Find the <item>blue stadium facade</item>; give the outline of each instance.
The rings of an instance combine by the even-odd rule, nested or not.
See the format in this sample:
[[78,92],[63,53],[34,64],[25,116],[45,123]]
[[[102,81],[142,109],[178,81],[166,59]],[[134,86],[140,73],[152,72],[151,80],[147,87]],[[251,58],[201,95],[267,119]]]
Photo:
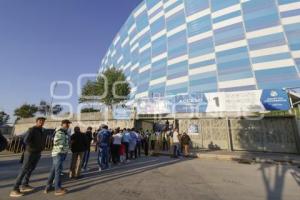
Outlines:
[[115,38],[102,61],[100,71],[112,67],[122,69],[132,84],[132,98],[136,98],[205,92],[230,91],[300,87],[300,0],[144,0],[132,13]]

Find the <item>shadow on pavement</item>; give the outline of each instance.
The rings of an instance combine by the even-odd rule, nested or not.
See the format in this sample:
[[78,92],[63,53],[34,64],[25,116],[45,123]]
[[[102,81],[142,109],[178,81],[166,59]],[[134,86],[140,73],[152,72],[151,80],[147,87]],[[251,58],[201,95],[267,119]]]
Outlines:
[[[283,154],[279,153],[271,154],[267,152],[260,153],[251,151],[249,152],[242,153],[242,158],[240,163],[249,164],[253,163],[258,162],[259,168],[264,185],[267,196],[266,200],[284,200],[284,195],[285,181],[289,174],[292,176],[296,183],[300,186],[300,171],[299,167],[292,165],[291,160],[300,155],[294,154]],[[253,148],[262,149],[266,151],[269,150],[267,146],[271,144],[276,144],[276,142],[288,138],[283,138],[285,133],[277,130],[271,130],[272,134],[261,129],[254,129],[250,131],[246,132],[241,130],[249,130],[249,125],[241,122],[240,120],[239,124],[242,128],[238,131],[237,135],[247,137],[249,141],[248,144],[240,142],[242,149],[251,149]],[[253,127],[260,127],[255,124],[260,122],[258,121],[251,122]],[[267,145],[264,140],[268,137],[269,141]],[[258,146],[259,142],[257,141],[261,141],[261,146]],[[268,127],[267,131],[270,131],[271,127]],[[295,135],[294,141],[298,139]],[[263,160],[265,162],[259,162]],[[250,158],[255,158],[255,160],[253,159]]]
[[[172,165],[177,163],[186,161],[191,160],[191,158],[179,159],[173,159],[167,158],[163,156],[159,157],[143,157],[126,164],[116,165],[109,169],[101,172],[98,171],[98,166],[96,162],[96,155],[91,155],[89,167],[91,168],[88,173],[83,173],[83,178],[79,179],[69,179],[67,173],[63,178],[63,184],[65,187],[70,189],[70,193],[74,193],[85,189],[93,186],[97,184],[100,184],[141,173],[161,167]],[[41,159],[41,160],[37,170],[33,172],[31,183],[35,183],[42,182],[46,185],[48,174],[50,170],[51,164],[51,157],[45,157]],[[6,184],[0,184],[0,189],[8,188],[12,188],[14,183],[15,178],[21,166],[18,162],[18,160],[14,160],[12,161],[8,161],[2,167],[2,164],[0,168],[6,168],[10,166],[13,166],[15,170],[6,176],[5,176],[0,172],[1,177],[1,181]],[[45,188],[45,185],[41,185],[31,194],[41,191]],[[64,166],[66,172],[70,164],[68,158]],[[37,176],[40,178],[33,178]]]

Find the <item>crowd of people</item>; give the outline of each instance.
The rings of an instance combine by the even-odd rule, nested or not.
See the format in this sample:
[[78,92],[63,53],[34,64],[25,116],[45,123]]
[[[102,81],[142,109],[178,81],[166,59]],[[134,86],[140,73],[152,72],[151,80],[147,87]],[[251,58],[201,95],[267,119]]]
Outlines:
[[[126,128],[122,129],[118,128],[112,129],[106,125],[102,125],[99,129],[93,131],[93,127],[88,127],[85,133],[79,127],[75,127],[72,134],[69,133],[71,121],[64,119],[61,123],[61,127],[56,130],[53,137],[53,148],[51,154],[53,162],[44,192],[46,194],[53,191],[56,196],[67,194],[67,190],[63,188],[61,179],[63,172],[63,165],[66,159],[68,153],[71,149],[72,154],[70,163],[69,176],[70,179],[79,179],[82,177],[81,173],[89,170],[88,165],[91,149],[91,145],[95,146],[95,150],[97,153],[97,161],[99,168],[99,172],[107,170],[113,165],[125,164],[133,160],[141,157],[143,152],[144,156],[155,155],[161,151],[167,151],[172,152],[172,157],[176,158],[181,155],[188,156],[191,140],[187,133],[180,134],[178,129],[171,129],[167,126],[163,130],[159,131],[137,130],[133,128],[130,129]],[[35,169],[41,157],[41,153],[44,149],[46,138],[43,127],[46,119],[42,117],[36,118],[36,125],[29,129],[24,140],[26,147],[24,155],[22,168],[17,177],[16,182],[10,194],[10,197],[21,197],[26,193],[35,190],[29,184],[30,176]]]

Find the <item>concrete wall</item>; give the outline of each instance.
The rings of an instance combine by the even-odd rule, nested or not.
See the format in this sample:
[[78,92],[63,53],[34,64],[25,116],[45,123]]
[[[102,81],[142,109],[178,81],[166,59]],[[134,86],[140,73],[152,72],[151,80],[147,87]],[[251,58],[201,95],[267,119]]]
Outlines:
[[197,119],[193,120],[179,120],[179,129],[181,133],[184,132],[188,132],[189,127],[191,124],[198,125],[199,133],[200,134],[190,134],[190,136],[193,142],[193,146],[196,148],[208,148],[209,144],[213,143],[213,144],[222,149],[229,149],[228,136],[228,127],[227,120],[225,119]]
[[294,118],[287,117],[275,118],[266,117],[266,118],[259,120],[231,119],[207,119],[185,120],[180,120],[179,123],[180,132],[188,132],[188,127],[192,124],[197,124],[199,129],[199,134],[192,134],[191,136],[194,147],[207,148],[210,143],[222,149],[231,150],[259,151],[272,152],[276,152],[295,153],[299,152],[299,146],[298,144],[299,140],[296,122]]
[[[74,115],[70,117],[64,116],[66,117],[60,117],[61,119],[59,119],[47,118],[44,128],[54,129],[60,127],[61,121],[62,119],[66,118],[67,118],[72,121],[72,127],[78,126],[83,130],[90,126],[94,128],[94,129],[98,129],[101,124],[106,124],[110,127],[114,128],[118,127],[123,128],[129,128],[133,127],[135,121],[131,120],[113,120],[111,116],[105,116],[101,113],[84,113],[79,116],[75,115]],[[20,120],[16,123],[15,128],[14,134],[16,135],[20,135],[24,133],[31,127],[35,124],[35,118],[31,118],[27,119],[24,119]]]

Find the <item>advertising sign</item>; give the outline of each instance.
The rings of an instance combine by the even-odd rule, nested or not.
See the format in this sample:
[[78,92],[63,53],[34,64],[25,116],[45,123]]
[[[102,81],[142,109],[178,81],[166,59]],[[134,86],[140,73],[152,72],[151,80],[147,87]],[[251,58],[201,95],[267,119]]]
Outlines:
[[224,107],[225,107],[224,111],[231,112],[242,112],[240,111],[249,112],[254,112],[265,111],[265,109],[260,100],[261,94],[261,90],[252,90],[250,91],[231,92],[227,92],[223,94]]
[[289,98],[287,92],[281,89],[276,89],[272,90],[253,90],[247,91],[229,92],[207,93],[200,93],[177,95],[173,97],[155,98],[142,99],[138,100],[137,109],[138,114],[158,114],[181,113],[197,113],[220,112],[256,112],[278,110],[289,110],[290,108]]
[[132,108],[125,105],[123,105],[117,104],[119,105],[114,105],[113,108],[113,119],[120,120],[127,120],[131,118],[132,110]]
[[261,101],[266,110],[289,110],[291,106],[287,92],[283,90],[274,90],[268,89],[270,90],[263,90],[262,93],[261,97]]
[[173,97],[159,97],[155,98],[149,98],[141,99],[137,100],[137,113],[140,114],[167,114],[172,113],[173,101]]

